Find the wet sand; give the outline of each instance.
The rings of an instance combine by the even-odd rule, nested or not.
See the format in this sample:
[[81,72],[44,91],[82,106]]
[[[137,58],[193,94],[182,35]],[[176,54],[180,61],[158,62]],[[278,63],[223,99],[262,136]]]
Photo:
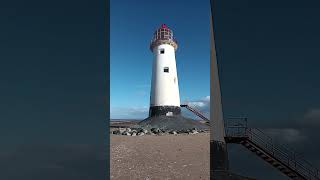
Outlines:
[[193,135],[182,134],[176,135],[166,135],[158,136],[154,135],[138,136],[131,137],[133,136],[110,135],[111,140],[110,145],[110,166],[111,180],[133,180],[137,179],[142,180],[194,180],[201,179],[209,180],[209,133],[201,133]]

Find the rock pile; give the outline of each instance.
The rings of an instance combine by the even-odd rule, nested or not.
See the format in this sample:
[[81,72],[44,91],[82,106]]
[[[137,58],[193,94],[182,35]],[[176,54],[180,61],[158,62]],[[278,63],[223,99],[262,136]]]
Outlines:
[[110,132],[113,134],[118,135],[135,136],[154,135],[158,135],[171,134],[175,135],[180,134],[196,134],[204,132],[208,132],[206,130],[198,129],[195,128],[182,130],[168,130],[157,128],[146,129],[142,128],[119,128]]

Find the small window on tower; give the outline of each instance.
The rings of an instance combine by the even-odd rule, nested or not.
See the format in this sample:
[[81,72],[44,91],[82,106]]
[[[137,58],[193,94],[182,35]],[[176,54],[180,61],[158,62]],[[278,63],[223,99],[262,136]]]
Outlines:
[[164,72],[169,73],[169,67],[164,67]]
[[164,49],[160,49],[160,54],[164,54],[165,50]]

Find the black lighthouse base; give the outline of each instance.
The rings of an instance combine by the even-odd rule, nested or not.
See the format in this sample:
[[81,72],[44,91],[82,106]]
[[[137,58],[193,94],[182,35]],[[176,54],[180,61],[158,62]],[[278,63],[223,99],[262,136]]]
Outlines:
[[164,130],[176,130],[176,131],[196,129],[203,130],[209,130],[209,126],[206,124],[197,120],[192,120],[194,119],[187,118],[181,115],[181,108],[178,106],[151,106],[149,110],[149,117],[145,119],[138,123],[138,127],[139,126],[146,129],[157,128]]
[[181,108],[178,106],[151,106],[149,109],[149,117],[160,116],[165,116],[176,115],[180,115],[181,113]]
[[146,129],[157,128],[164,130],[174,130],[179,131],[195,129],[202,130],[209,130],[209,126],[206,124],[199,121],[184,117],[181,114],[179,115],[165,116],[165,115],[149,117],[139,122],[138,125],[142,128]]

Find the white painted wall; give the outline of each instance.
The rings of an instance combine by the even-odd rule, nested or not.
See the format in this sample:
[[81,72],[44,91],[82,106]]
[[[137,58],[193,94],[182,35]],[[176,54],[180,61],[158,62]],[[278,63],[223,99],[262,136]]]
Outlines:
[[[179,88],[178,83],[177,71],[176,67],[175,52],[174,47],[170,45],[166,44],[162,44],[154,47],[153,50],[154,57],[153,61],[153,65],[152,78],[151,87],[150,106],[180,106]],[[164,67],[169,67],[169,73],[164,72]],[[161,49],[165,50],[164,54],[160,54]]]

